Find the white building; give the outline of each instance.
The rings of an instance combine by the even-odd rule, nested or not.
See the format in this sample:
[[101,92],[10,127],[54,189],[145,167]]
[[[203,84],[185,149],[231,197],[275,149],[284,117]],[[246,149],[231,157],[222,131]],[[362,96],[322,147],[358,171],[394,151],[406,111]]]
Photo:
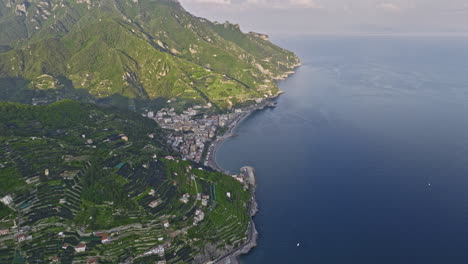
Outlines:
[[0,203],[1,202],[6,205],[10,205],[13,201],[12,197],[10,195],[6,195],[6,196],[0,199]]
[[86,245],[84,244],[79,244],[79,245],[75,247],[75,251],[78,252],[85,252],[86,250]]

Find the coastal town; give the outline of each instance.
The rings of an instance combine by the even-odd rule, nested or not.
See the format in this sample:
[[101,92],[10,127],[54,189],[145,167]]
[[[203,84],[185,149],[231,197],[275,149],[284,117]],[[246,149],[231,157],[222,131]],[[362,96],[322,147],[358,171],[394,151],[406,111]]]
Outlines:
[[171,131],[167,142],[186,159],[212,166],[213,164],[210,160],[211,154],[215,151],[216,143],[220,142],[223,138],[231,136],[233,128],[244,118],[254,111],[268,107],[274,107],[276,102],[260,99],[256,99],[256,104],[243,108],[239,108],[233,109],[226,113],[220,114],[208,114],[211,107],[211,102],[204,106],[196,105],[185,110],[181,114],[176,113],[175,108],[164,108],[156,113],[149,111],[144,115],[154,120],[163,128]]

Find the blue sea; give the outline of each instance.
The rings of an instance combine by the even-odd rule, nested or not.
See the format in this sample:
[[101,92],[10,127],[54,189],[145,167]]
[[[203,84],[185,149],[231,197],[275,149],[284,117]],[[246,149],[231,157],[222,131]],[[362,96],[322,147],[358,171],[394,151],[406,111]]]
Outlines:
[[259,246],[240,260],[246,264],[260,263],[373,264],[457,264],[468,263],[468,37],[345,36],[315,36],[304,38],[276,38],[276,43],[297,53],[304,63],[297,73],[279,84],[285,94],[280,97],[276,108],[260,111],[247,118],[236,130],[237,136],[224,142],[217,154],[217,160],[222,167],[236,173],[241,166],[251,165],[256,168],[258,185],[257,196],[260,210],[255,219],[260,235]]

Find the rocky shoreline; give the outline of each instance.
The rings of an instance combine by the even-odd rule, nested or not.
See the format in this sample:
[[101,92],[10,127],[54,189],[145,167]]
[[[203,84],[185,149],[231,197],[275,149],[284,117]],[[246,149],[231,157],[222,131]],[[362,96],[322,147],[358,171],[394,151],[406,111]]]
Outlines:
[[[253,248],[257,246],[258,232],[256,229],[253,218],[258,211],[258,206],[255,195],[256,187],[255,181],[250,187],[251,191],[251,202],[249,206],[249,214],[251,218],[248,229],[247,240],[243,245],[220,257],[213,262],[217,264],[239,264],[239,256],[250,252]],[[217,170],[227,174],[232,174],[225,170],[218,165],[216,161],[216,153],[223,141],[230,137],[234,136],[233,132],[241,122],[255,112],[270,107],[274,107],[276,103],[275,100],[281,93],[278,94],[278,95],[265,101],[262,103],[248,110],[244,109],[245,113],[234,120],[228,125],[228,130],[211,144],[209,148],[209,154],[207,157],[207,165]],[[253,178],[255,179],[254,168],[247,166],[242,168],[248,168]]]
[[[223,141],[235,135],[233,132],[241,122],[255,112],[270,107],[276,107],[276,100],[284,91],[280,91],[276,96],[272,97],[253,107],[244,109],[245,113],[234,120],[228,125],[227,131],[213,142],[211,144],[208,150],[208,155],[206,159],[207,165],[218,171],[228,174],[231,172],[225,170],[218,165],[216,161],[216,153]],[[241,255],[248,254],[253,248],[257,246],[258,232],[256,229],[253,218],[258,211],[258,206],[255,195],[256,187],[255,182],[251,186],[252,199],[250,204],[249,213],[251,218],[249,226],[249,230],[247,236],[247,240],[243,245],[220,257],[213,262],[217,264],[240,264],[239,258]],[[277,81],[286,79],[292,74],[294,74],[296,69],[302,65],[299,63],[294,66],[294,70],[286,73],[281,77],[276,79]],[[254,168],[250,167],[243,167],[250,169],[253,177],[255,178],[254,172]]]
[[255,181],[254,167],[246,166],[240,170],[246,170],[250,176],[251,180],[251,185],[250,187],[252,196],[249,210],[249,214],[251,218],[248,229],[247,240],[245,243],[231,252],[220,257],[213,263],[220,264],[240,264],[239,257],[241,255],[249,253],[253,248],[257,246],[258,232],[256,229],[255,224],[253,218],[258,211],[258,205],[256,201],[255,192],[256,188]]

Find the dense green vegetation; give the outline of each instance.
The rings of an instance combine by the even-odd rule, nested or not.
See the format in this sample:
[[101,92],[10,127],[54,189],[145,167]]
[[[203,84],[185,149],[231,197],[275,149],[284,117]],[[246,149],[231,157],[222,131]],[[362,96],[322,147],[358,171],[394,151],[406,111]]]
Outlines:
[[[168,104],[179,112],[189,106],[211,103],[210,112],[222,112],[229,108],[245,106],[261,99],[274,97],[280,93],[275,81],[284,77],[300,63],[294,54],[274,45],[264,36],[253,33],[244,34],[237,25],[216,23],[188,14],[176,0],[0,0],[0,230],[9,232],[0,236],[0,263],[49,263],[57,259],[62,263],[85,263],[95,257],[102,263],[122,263],[132,259],[133,263],[154,263],[162,259],[172,263],[206,263],[245,242],[250,220],[248,209],[252,192],[233,178],[196,163],[183,160],[168,146],[166,134],[153,120],[141,117],[135,110],[150,109],[154,111]],[[164,253],[144,254],[155,248],[164,248]],[[86,252],[75,251],[79,244],[86,244]],[[110,241],[102,241],[106,235]]]
[[[102,108],[92,105],[66,100],[47,105],[35,106],[12,103],[0,103],[0,197],[11,196],[12,202],[7,206],[0,202],[0,228],[9,228],[10,234],[0,241],[1,255],[0,262],[24,258],[31,263],[49,262],[55,255],[64,263],[86,261],[89,257],[97,256],[102,263],[120,263],[130,256],[138,259],[142,253],[160,245],[165,245],[166,254],[147,256],[140,261],[165,259],[170,263],[192,262],[196,259],[212,259],[228,248],[239,245],[245,238],[249,222],[248,207],[251,193],[233,178],[191,162],[180,160],[165,143],[165,134],[154,121],[128,111]],[[214,245],[219,250],[217,254],[204,255],[204,248],[208,245]],[[21,243],[15,242],[20,230],[32,237]],[[204,219],[194,226],[195,210],[204,211]],[[80,243],[86,243],[86,253],[77,253],[73,248]],[[106,233],[112,240],[108,243],[102,243],[100,235],[95,232]],[[201,195],[209,195],[207,206],[202,205]],[[187,202],[180,201],[184,194],[189,194]],[[169,221],[170,227],[162,227],[165,220]],[[174,155],[175,159],[165,159],[166,155]],[[61,249],[64,243],[71,245],[66,249]],[[226,192],[232,193],[231,198],[227,197]]]
[[242,33],[237,25],[213,23],[204,19],[195,17],[185,11],[175,0],[138,1],[96,0],[83,1],[73,0],[30,0],[24,3],[0,0],[0,61],[0,83],[9,92],[1,96],[9,100],[34,96],[40,97],[57,90],[71,98],[80,97],[80,89],[87,90],[92,97],[103,98],[118,94],[128,97],[149,100],[157,98],[176,98],[196,102],[211,102],[216,106],[224,108],[258,98],[271,97],[279,92],[273,80],[281,77],[297,65],[298,59],[294,54],[278,47],[256,35]]

